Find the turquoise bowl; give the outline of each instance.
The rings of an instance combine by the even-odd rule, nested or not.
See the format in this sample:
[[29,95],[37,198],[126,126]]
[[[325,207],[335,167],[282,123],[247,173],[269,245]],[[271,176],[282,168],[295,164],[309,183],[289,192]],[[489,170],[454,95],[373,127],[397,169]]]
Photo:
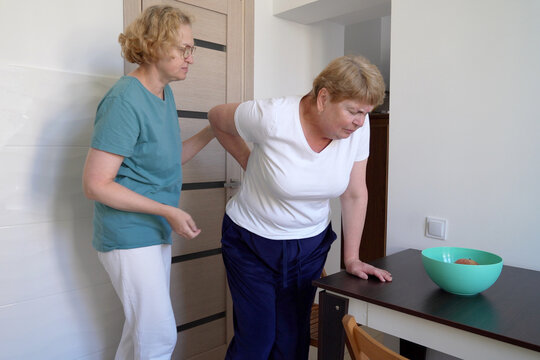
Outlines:
[[[455,247],[434,247],[425,249],[421,252],[423,265],[431,280],[444,290],[451,293],[459,295],[474,295],[487,289],[495,283],[501,272],[503,264],[503,260],[500,256],[484,251],[474,249]],[[479,265],[456,264],[455,261],[462,258],[476,260]]]

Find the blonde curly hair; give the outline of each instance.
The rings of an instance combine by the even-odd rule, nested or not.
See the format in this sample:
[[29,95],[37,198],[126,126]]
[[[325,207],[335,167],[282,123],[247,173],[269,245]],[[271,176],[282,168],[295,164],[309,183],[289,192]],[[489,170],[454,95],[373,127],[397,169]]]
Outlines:
[[118,40],[122,49],[122,55],[127,61],[141,65],[146,63],[149,64],[157,62],[168,50],[180,43],[178,32],[178,28],[182,25],[186,25],[191,26],[191,17],[180,10],[170,6],[156,5],[148,8],[135,19],[119,36]]
[[329,63],[325,69],[317,76],[313,82],[313,87],[310,93],[311,97],[315,102],[320,89],[325,88],[329,91],[331,102],[339,102],[343,100],[354,99],[373,106],[381,105],[384,101],[385,93],[385,86],[383,77],[377,67],[364,57],[355,55],[346,55],[338,58]]

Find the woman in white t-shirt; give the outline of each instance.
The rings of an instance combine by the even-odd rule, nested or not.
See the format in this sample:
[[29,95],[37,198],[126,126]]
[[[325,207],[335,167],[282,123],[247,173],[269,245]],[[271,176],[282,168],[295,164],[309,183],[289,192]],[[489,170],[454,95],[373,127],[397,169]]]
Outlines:
[[[209,119],[217,139],[245,170],[245,176],[239,192],[228,202],[223,224],[222,250],[234,306],[234,336],[227,353],[227,359],[267,359],[302,360],[308,358],[310,309],[316,292],[311,281],[320,276],[331,243],[337,238],[330,225],[330,199],[341,197],[344,240],[344,261],[348,272],[364,279],[373,274],[383,282],[392,280],[391,273],[359,261],[359,251],[367,204],[366,168],[369,151],[369,112],[383,102],[385,86],[379,70],[362,56],[344,56],[334,60],[315,78],[311,92],[304,96],[294,96],[215,106],[209,113]],[[254,144],[251,151],[246,142]]]

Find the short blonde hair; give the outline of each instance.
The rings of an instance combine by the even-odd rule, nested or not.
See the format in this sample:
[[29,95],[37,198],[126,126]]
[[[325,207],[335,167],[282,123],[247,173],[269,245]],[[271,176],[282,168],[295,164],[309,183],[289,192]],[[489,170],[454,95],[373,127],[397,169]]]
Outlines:
[[321,88],[326,88],[329,93],[332,102],[338,102],[345,100],[354,99],[373,106],[381,105],[384,101],[385,93],[385,87],[384,80],[378,68],[365,58],[361,56],[347,55],[338,58],[329,63],[325,69],[315,78],[311,92],[312,97],[315,101]]
[[181,39],[178,38],[178,30],[181,25],[187,25],[191,26],[191,17],[178,9],[170,6],[155,5],[148,8],[142,13],[125,29],[124,33],[120,34],[118,40],[121,45],[122,50],[122,54],[127,61],[138,64],[148,64],[157,62],[163,55],[167,51],[180,43]]

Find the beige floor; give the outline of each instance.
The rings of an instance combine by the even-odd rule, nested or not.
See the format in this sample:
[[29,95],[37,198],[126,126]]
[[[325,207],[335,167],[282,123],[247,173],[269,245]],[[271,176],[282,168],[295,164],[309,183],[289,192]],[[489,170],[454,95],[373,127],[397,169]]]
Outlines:
[[[317,348],[316,348],[312,346],[310,348],[309,356],[309,360],[317,360]],[[346,347],[345,346],[345,351],[344,360],[351,360],[351,358],[348,352]]]

